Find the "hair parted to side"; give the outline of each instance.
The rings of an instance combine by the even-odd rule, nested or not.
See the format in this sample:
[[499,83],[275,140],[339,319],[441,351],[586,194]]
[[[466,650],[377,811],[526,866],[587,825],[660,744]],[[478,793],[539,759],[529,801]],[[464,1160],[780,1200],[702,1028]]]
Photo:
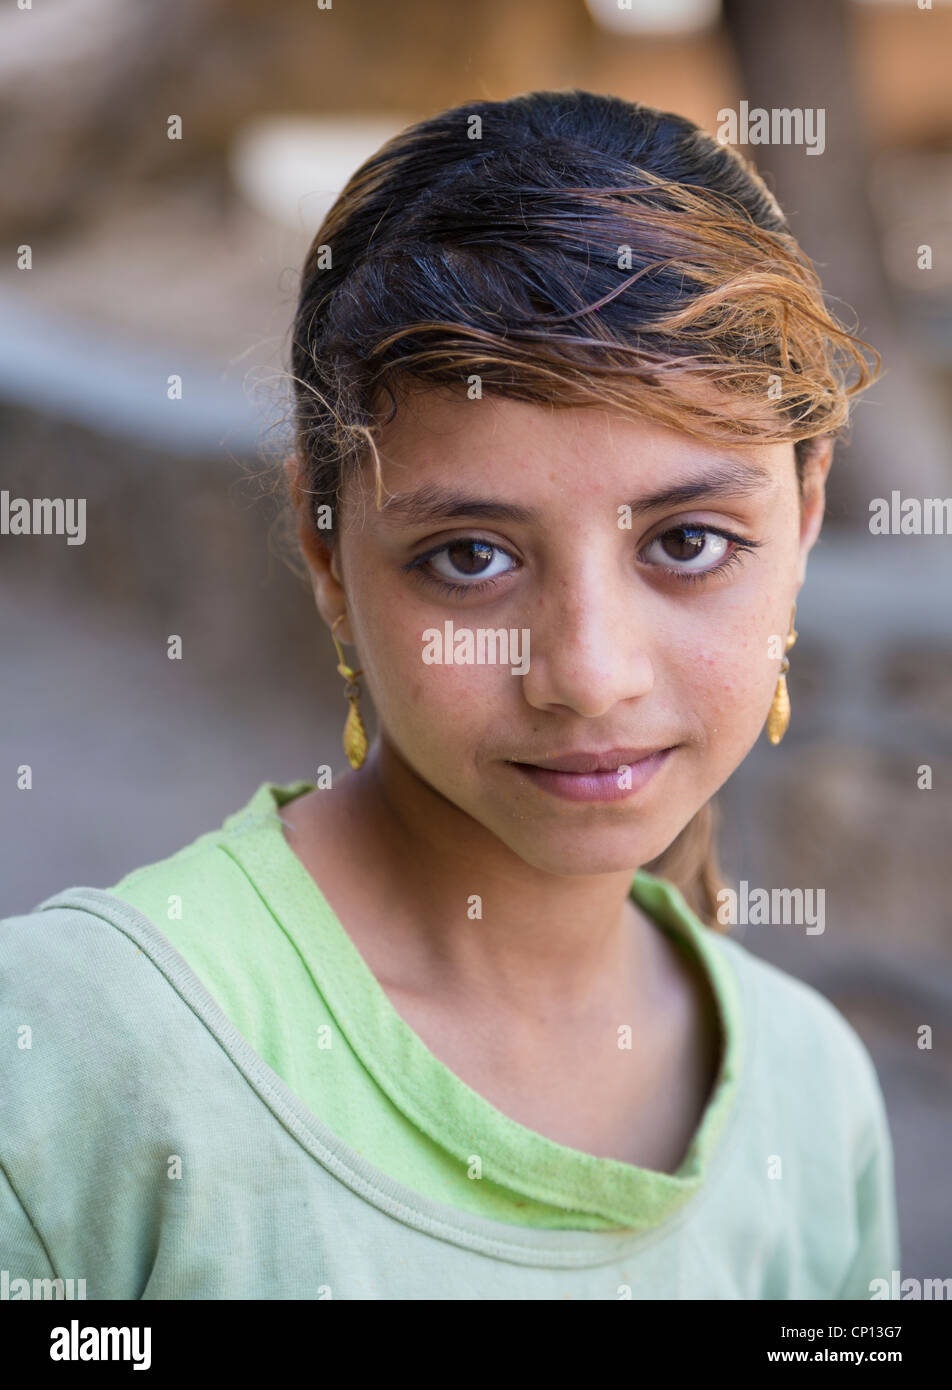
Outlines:
[[[380,506],[382,483],[374,430],[392,418],[408,385],[471,388],[550,407],[591,406],[656,421],[699,438],[737,444],[791,441],[800,485],[813,440],[847,431],[851,400],[880,374],[879,354],[830,315],[813,265],[798,246],[773,195],[748,161],[685,118],[611,96],[575,90],[532,92],[506,100],[469,102],[411,126],[391,138],[355,172],[316,233],[303,268],[291,346],[294,446],[312,511],[329,503],[334,524],[320,533],[334,546],[337,511],[346,475],[372,457]],[[649,870],[672,881],[703,921],[715,928],[721,878],[715,846],[713,802],[706,803]],[[862,349],[877,359],[871,371]]]

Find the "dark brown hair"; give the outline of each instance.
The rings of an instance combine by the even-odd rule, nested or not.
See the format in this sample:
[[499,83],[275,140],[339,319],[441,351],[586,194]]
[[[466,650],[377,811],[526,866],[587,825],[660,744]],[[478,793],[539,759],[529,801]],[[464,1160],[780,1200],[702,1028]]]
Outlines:
[[[315,235],[304,265],[291,345],[294,446],[313,508],[329,503],[335,518],[346,474],[372,456],[382,492],[374,429],[394,417],[402,385],[466,386],[550,407],[589,405],[652,419],[698,437],[736,443],[792,441],[800,487],[812,441],[847,429],[851,399],[877,376],[859,349],[869,346],[839,324],[826,308],[819,280],[766,185],[746,160],[682,117],[602,94],[536,91],[504,101],[474,101],[410,126],[387,142],[355,172]],[[708,802],[649,869],[674,883],[703,920],[715,927],[719,887],[713,804]],[[321,531],[335,545],[337,528]]]

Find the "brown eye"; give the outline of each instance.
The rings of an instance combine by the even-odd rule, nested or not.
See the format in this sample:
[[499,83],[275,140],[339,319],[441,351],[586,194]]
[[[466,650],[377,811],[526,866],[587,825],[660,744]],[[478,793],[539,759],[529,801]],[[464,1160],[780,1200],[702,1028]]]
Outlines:
[[463,537],[451,541],[419,557],[410,567],[445,581],[455,581],[458,589],[479,589],[478,583],[465,581],[485,581],[488,586],[519,565],[511,554],[495,544],[478,537]]
[[459,575],[479,576],[484,570],[491,562],[495,548],[484,541],[474,540],[462,540],[449,544],[443,552]]
[[697,558],[703,553],[706,543],[706,539],[703,535],[693,534],[682,528],[676,528],[665,533],[660,539],[665,552],[670,558],[678,560],[689,560]]
[[[649,543],[644,553],[648,562],[674,569],[701,571],[717,567],[721,562],[731,543],[731,538],[709,527],[684,525],[669,528]],[[654,550],[656,558],[651,558]]]

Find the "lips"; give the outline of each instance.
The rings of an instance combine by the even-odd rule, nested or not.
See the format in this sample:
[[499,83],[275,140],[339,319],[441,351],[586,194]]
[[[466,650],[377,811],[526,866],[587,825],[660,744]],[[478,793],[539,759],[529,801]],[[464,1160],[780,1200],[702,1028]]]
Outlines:
[[667,764],[677,745],[670,745],[656,750],[624,748],[563,754],[535,763],[508,760],[513,773],[523,785],[530,784],[541,794],[555,797],[564,802],[593,804],[625,801],[639,795]]
[[637,748],[622,748],[600,751],[580,752],[550,757],[516,760],[508,760],[525,766],[536,767],[546,771],[581,774],[591,774],[601,772],[617,772],[620,767],[629,766],[666,750],[671,745],[656,745],[651,747]]

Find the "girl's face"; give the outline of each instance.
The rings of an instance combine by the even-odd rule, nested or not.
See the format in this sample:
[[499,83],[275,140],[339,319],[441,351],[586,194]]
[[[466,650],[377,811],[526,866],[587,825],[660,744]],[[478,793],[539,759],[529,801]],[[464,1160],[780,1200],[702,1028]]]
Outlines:
[[[384,487],[382,509],[377,510],[372,467],[346,482],[337,552],[332,558],[317,538],[307,544],[319,605],[327,621],[347,611],[337,635],[353,642],[378,718],[388,757],[486,829],[524,862],[553,875],[605,873],[638,867],[662,853],[741,762],[763,730],[809,549],[820,527],[829,448],[811,471],[801,512],[792,444],[725,446],[589,408],[548,409],[497,397],[473,401],[455,393],[426,391],[406,400],[378,438]],[[507,632],[509,655],[491,642],[480,665],[460,646],[469,630],[476,655],[478,631]],[[600,775],[552,771],[552,761],[589,753],[610,770]],[[654,750],[671,750],[642,768],[637,760]]]

